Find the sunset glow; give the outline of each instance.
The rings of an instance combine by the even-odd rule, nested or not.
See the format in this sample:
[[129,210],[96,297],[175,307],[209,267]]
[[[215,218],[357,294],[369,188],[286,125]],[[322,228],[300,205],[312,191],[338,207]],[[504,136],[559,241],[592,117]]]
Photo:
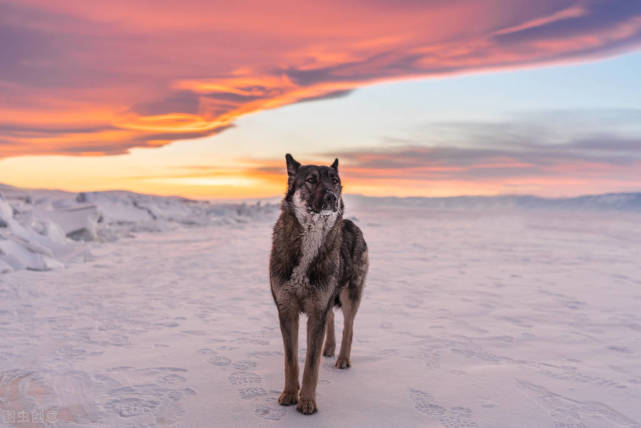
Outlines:
[[[469,194],[530,193],[553,196],[641,189],[640,85],[631,79],[641,63],[641,3],[629,1],[443,1],[269,2],[250,1],[239,4],[197,0],[151,2],[147,1],[0,0],[0,167],[0,182],[18,186],[86,190],[120,189],[203,198],[234,198],[274,196],[283,192],[283,153],[292,152],[304,162],[328,162],[339,156],[347,192],[373,195],[438,196]],[[461,94],[451,81],[471,89]]]

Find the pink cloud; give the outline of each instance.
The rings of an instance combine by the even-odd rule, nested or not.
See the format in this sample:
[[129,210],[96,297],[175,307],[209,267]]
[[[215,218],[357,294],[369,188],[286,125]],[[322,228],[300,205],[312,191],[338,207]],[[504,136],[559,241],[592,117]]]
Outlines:
[[641,40],[641,4],[624,0],[610,2],[574,1],[403,1],[307,2],[273,1],[224,2],[199,0],[169,1],[113,1],[101,4],[76,0],[0,0],[0,157],[30,154],[120,154],[132,147],[163,145],[179,139],[200,137],[224,131],[241,115],[311,99],[342,95],[361,86],[382,81],[525,66],[599,57],[638,47]]

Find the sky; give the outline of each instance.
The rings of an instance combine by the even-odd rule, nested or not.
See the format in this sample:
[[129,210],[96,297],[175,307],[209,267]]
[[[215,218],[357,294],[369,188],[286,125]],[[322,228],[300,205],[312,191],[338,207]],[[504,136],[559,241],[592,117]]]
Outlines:
[[202,198],[249,198],[282,194],[285,185],[284,154],[290,152],[302,163],[329,164],[338,156],[346,192],[372,195],[425,196],[533,194],[550,197],[641,190],[641,2],[624,0],[474,1],[366,0],[316,2],[256,1],[223,2],[198,0],[156,1],[0,0],[0,182],[17,186],[56,188],[74,191],[119,189]]

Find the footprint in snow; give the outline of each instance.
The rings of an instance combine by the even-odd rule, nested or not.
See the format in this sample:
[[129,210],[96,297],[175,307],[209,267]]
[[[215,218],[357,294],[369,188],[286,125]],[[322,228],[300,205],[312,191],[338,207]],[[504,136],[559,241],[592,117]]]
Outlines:
[[215,355],[208,359],[210,363],[215,366],[227,366],[231,364],[231,360],[228,358],[223,356]]
[[250,387],[246,388],[243,388],[239,390],[239,392],[241,399],[245,400],[252,399],[262,396],[267,395],[267,391],[265,390],[261,387]]
[[269,420],[273,421],[277,421],[281,419],[286,415],[287,411],[285,407],[278,404],[277,399],[277,395],[266,398],[258,407],[256,407],[254,412],[256,416]]
[[437,404],[429,393],[420,390],[410,389],[410,399],[414,407],[418,412],[428,416],[437,420],[446,427],[451,428],[472,428],[478,426],[472,419],[472,411],[464,407],[457,407],[447,408]]
[[241,360],[234,363],[233,364],[233,368],[234,368],[238,370],[245,370],[256,367],[256,363],[255,361],[247,360]]
[[240,372],[235,372],[231,374],[228,378],[229,382],[233,385],[241,385],[258,383],[262,382],[262,378],[258,375],[254,373],[250,372],[242,371],[238,371]]

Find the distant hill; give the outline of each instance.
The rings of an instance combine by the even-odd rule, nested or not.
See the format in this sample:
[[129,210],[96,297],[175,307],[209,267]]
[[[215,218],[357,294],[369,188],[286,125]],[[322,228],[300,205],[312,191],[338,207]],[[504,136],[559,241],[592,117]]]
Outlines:
[[[354,194],[343,195],[346,202],[376,206],[386,206],[390,205],[439,209],[472,209],[511,208],[534,209],[599,210],[641,211],[641,192],[632,192],[628,193],[610,193],[561,198],[548,198],[529,195],[469,196],[443,197],[377,197]],[[81,192],[79,198],[138,199],[161,201],[165,204],[198,203],[205,201],[196,201],[178,196],[160,196],[143,194],[127,191],[117,191]],[[53,198],[76,197],[76,193],[57,190],[37,189],[23,189],[0,183],[0,195],[17,198],[25,197],[36,198],[40,197]],[[253,198],[247,201],[253,203],[260,201],[264,203],[279,204],[280,196],[266,198]],[[241,200],[230,200],[210,200],[217,205],[228,203],[234,205],[244,202]]]
[[441,197],[371,197],[360,195],[345,195],[346,201],[358,204],[377,206],[389,206],[393,205],[408,207],[457,210],[464,209],[555,209],[588,211],[586,210],[594,210],[641,211],[641,192],[636,193],[612,193],[564,198],[546,198],[528,195],[475,196]]

